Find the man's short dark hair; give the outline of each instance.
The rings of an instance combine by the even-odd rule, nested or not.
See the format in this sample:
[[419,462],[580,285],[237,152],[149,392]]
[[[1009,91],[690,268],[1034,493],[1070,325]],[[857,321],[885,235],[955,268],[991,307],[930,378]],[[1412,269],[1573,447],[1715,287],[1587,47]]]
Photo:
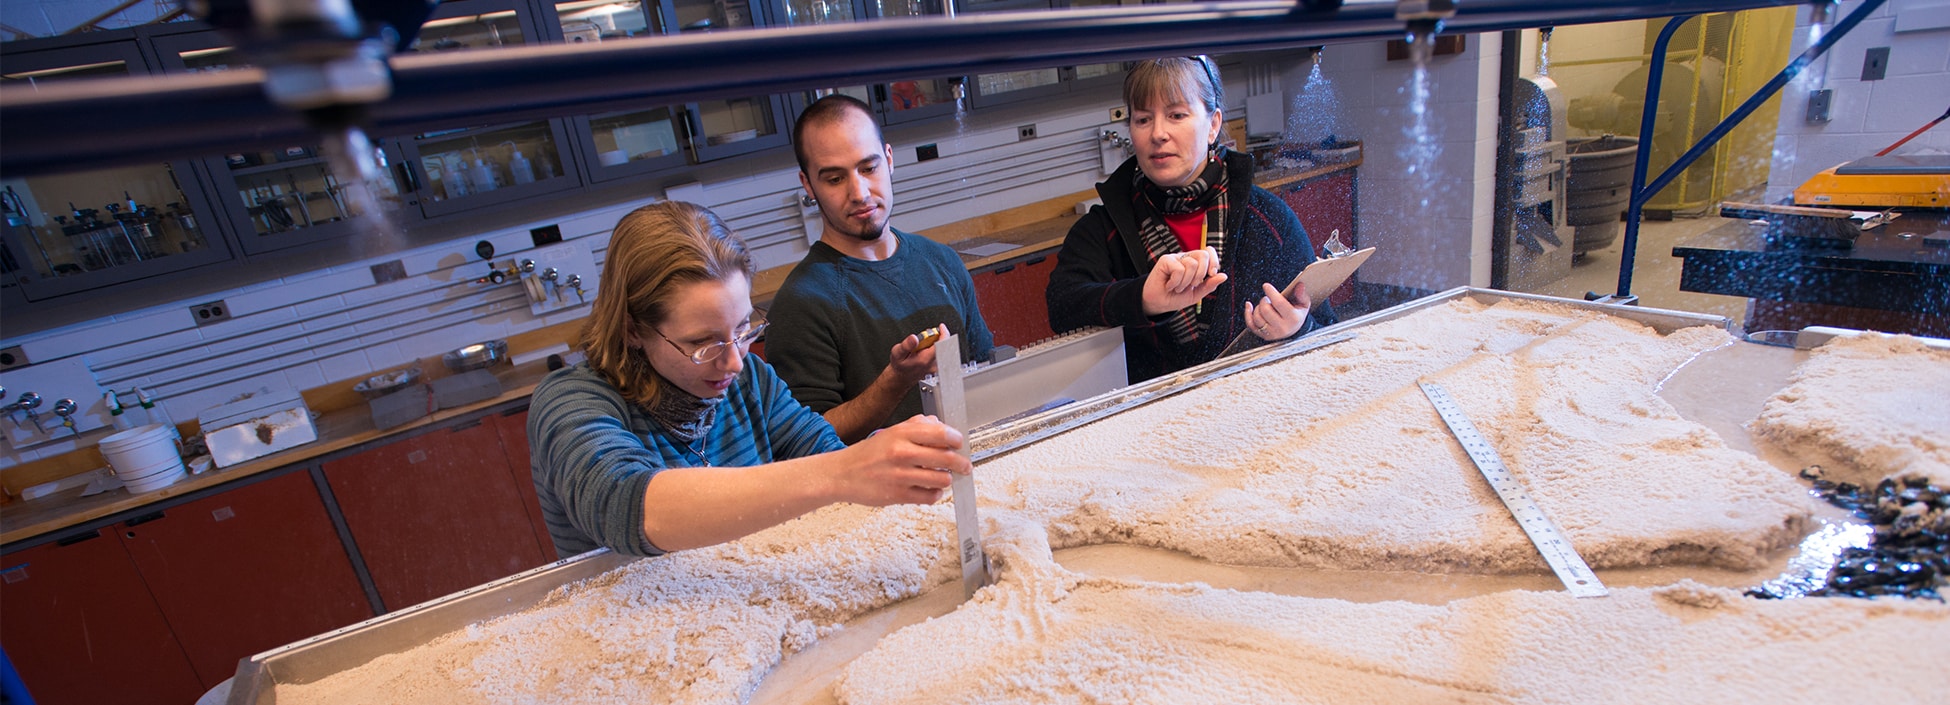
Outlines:
[[841,93],[835,93],[816,100],[802,112],[793,127],[792,140],[796,159],[802,173],[808,173],[808,161],[803,145],[803,134],[810,124],[838,121],[849,110],[854,110],[865,116],[874,127],[876,142],[885,144],[873,110],[867,103],[852,96]]

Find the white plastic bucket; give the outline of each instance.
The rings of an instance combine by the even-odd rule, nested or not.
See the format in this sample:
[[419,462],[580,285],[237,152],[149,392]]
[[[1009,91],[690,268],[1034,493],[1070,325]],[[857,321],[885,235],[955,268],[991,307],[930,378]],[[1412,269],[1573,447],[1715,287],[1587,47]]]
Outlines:
[[131,481],[125,480],[124,486],[132,495],[155,490],[172,484],[185,478],[187,474],[179,461],[174,469],[169,470]]
[[184,468],[178,455],[173,430],[161,424],[152,424],[117,433],[103,439],[98,446],[116,476],[127,483],[172,471],[181,472]]

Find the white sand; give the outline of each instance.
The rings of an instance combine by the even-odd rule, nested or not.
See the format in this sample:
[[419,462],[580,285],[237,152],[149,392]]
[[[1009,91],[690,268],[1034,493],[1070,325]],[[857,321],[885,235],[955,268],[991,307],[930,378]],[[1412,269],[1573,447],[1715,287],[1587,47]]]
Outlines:
[[[1679,416],[1652,391],[1683,360],[1730,341],[1725,332],[1697,327],[1665,336],[1632,323],[1548,305],[1459,303],[1363,330],[1359,339],[1213,383],[983,464],[977,479],[999,583],[949,617],[896,632],[845,672],[842,695],[854,702],[1294,702],[1290,684],[1305,679],[1319,698],[1370,701],[1753,701],[1753,679],[1822,654],[1839,673],[1881,668],[1943,687],[1941,671],[1912,668],[1911,655],[1946,663],[1942,605],[1882,605],[1814,599],[1767,604],[1704,587],[1619,591],[1598,601],[1517,591],[1434,606],[1394,602],[1365,604],[1078,577],[1054,565],[1049,547],[1130,542],[1236,564],[1509,573],[1545,567],[1414,384],[1423,376],[1443,383],[1593,567],[1680,563],[1748,568],[1802,534],[1811,502],[1801,484]],[[777,662],[850,619],[956,577],[948,506],[884,509],[832,508],[725,546],[636,562],[591,585],[564,590],[540,608],[454,634],[306,687],[279,689],[280,702],[741,702]],[[1590,643],[1573,648],[1569,637],[1590,632]]]
[[836,685],[841,701],[855,705],[927,703],[1939,703],[1950,680],[1942,671],[1950,656],[1950,611],[1935,603],[1828,599],[1758,600],[1689,582],[1661,588],[1624,588],[1603,599],[1578,599],[1561,592],[1508,591],[1434,606],[1400,602],[1367,604],[1081,576],[1053,564],[1039,528],[1015,523],[989,545],[1008,567],[1006,578],[951,615],[892,634],[845,669]]
[[984,505],[1009,507],[1048,527],[1057,548],[1115,541],[1167,548],[1230,564],[1475,572],[1544,570],[1543,561],[1445,427],[1416,382],[1423,377],[1443,385],[1593,568],[1687,562],[1742,569],[1803,534],[1808,501],[1797,481],[1748,454],[1729,449],[1714,432],[1684,419],[1654,392],[1657,383],[1688,358],[1731,341],[1724,331],[1701,327],[1663,336],[1632,322],[1555,306],[1462,303],[1364,329],[1358,339],[1211,384],[989,462],[978,475]]
[[1912,336],[1866,335],[1835,339],[1814,350],[1810,359],[1797,368],[1787,387],[1769,399],[1752,427],[1755,433],[1776,445],[1839,464],[1835,478],[1872,483],[1889,474],[1915,472],[1938,478],[1950,478],[1950,351],[1928,348]]

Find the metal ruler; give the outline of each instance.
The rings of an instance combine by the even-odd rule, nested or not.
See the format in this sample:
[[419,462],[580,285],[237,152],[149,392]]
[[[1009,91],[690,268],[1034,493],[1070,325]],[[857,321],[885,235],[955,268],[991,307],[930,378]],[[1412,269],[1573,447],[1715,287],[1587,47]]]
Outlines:
[[1433,382],[1419,382],[1420,386],[1452,433],[1549,565],[1571,594],[1577,597],[1604,597],[1609,592],[1576,552],[1557,526],[1528,495],[1519,481],[1509,472],[1492,446],[1477,430],[1454,399],[1442,386]]
[[[959,337],[951,334],[943,338],[935,345],[937,370],[932,389],[924,382],[922,386],[925,411],[939,418],[941,422],[966,434],[968,430],[964,371],[960,357]],[[951,483],[965,600],[990,581],[986,554],[982,549],[979,521],[977,515],[977,498],[972,475],[953,474]],[[958,453],[967,458],[971,452],[965,442]]]

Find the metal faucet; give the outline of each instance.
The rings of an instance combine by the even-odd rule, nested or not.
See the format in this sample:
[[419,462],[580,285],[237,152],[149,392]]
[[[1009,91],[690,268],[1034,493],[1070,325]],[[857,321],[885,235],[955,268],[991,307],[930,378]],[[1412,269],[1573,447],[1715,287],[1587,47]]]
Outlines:
[[37,430],[45,433],[45,429],[41,423],[38,414],[35,410],[43,403],[40,395],[34,392],[25,392],[15,402],[0,408],[0,412],[4,412],[9,419],[13,419],[16,427],[21,428],[25,427],[19,420],[14,418],[14,411],[24,412],[28,420],[32,422]]
[[573,289],[578,297],[579,302],[586,302],[585,293],[582,287],[582,278],[577,274],[570,274],[564,281],[564,286]]
[[1129,150],[1132,146],[1132,142],[1129,137],[1115,130],[1106,128],[1100,130],[1100,141],[1106,143],[1113,149],[1122,149]]
[[1406,23],[1406,40],[1411,55],[1419,63],[1425,63],[1433,53],[1434,37],[1441,31],[1443,21],[1457,14],[1454,0],[1396,0],[1395,18]]
[[547,287],[555,296],[559,303],[563,297],[562,288],[557,281],[559,274],[558,270],[553,267],[547,267],[540,273],[539,278],[545,283]]
[[68,428],[77,437],[81,434],[72,416],[78,411],[78,406],[72,398],[64,398],[57,401],[53,409],[53,413],[62,419],[62,425]]

